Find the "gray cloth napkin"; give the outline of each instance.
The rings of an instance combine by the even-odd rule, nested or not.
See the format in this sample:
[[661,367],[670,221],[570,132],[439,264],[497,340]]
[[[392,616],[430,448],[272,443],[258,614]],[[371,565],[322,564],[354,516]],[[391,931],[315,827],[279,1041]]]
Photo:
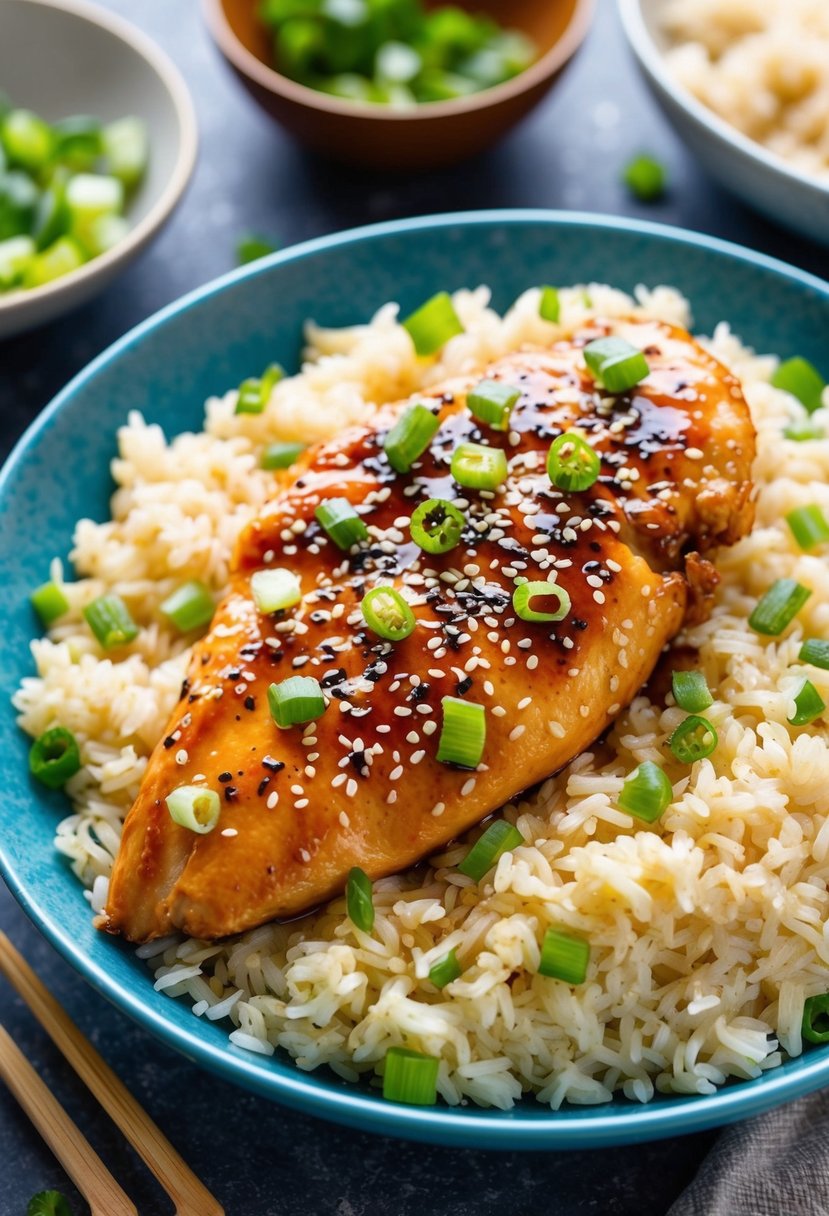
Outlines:
[[671,1207],[667,1216],[829,1216],[829,1090],[825,1090],[724,1130],[703,1162],[695,1179]]

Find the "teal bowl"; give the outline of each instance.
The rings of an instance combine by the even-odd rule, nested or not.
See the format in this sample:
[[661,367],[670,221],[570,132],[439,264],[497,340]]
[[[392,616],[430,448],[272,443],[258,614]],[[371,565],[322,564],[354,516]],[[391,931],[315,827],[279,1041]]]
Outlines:
[[204,398],[235,385],[253,369],[275,359],[296,368],[305,318],[333,327],[366,320],[384,302],[394,298],[406,311],[437,290],[490,283],[496,307],[503,309],[529,284],[604,280],[624,289],[672,283],[692,300],[696,328],[707,332],[724,317],[752,347],[825,363],[829,325],[829,285],[766,257],[707,237],[647,224],[585,215],[526,211],[476,213],[410,220],[362,229],[298,246],[218,280],[160,312],[117,342],[68,385],[23,437],[0,475],[0,609],[6,638],[0,656],[1,718],[6,753],[3,798],[0,802],[0,867],[15,897],[42,932],[91,985],[149,1031],[200,1065],[284,1105],[363,1129],[446,1145],[499,1149],[591,1147],[671,1136],[744,1118],[829,1084],[829,1047],[814,1049],[753,1081],[730,1084],[712,1096],[659,1097],[646,1107],[620,1101],[602,1106],[551,1111],[530,1099],[510,1112],[463,1107],[417,1108],[387,1103],[376,1092],[346,1084],[328,1072],[302,1073],[287,1056],[257,1057],[231,1046],[222,1027],[193,1017],[188,1005],[155,992],[151,973],[128,946],[94,931],[76,880],[51,843],[55,823],[65,810],[63,798],[31,783],[27,771],[28,741],[16,726],[8,695],[32,667],[28,645],[37,628],[26,597],[46,575],[49,557],[68,554],[74,522],[80,517],[106,518],[116,429],[135,408],[170,433],[200,426]]

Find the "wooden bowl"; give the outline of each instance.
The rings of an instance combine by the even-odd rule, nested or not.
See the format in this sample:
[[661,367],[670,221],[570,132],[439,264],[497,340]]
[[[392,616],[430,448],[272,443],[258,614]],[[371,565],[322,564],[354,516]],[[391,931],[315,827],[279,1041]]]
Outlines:
[[394,110],[382,105],[339,99],[297,83],[271,67],[271,42],[267,28],[257,18],[258,0],[202,0],[205,21],[220,51],[248,91],[271,116],[299,140],[337,160],[378,169],[405,170],[434,168],[470,156],[495,142],[543,97],[581,44],[589,28],[595,0],[509,0],[453,0],[463,8],[494,16],[500,23],[526,32],[541,50],[540,58],[520,75],[500,85],[458,100],[421,104],[410,110]]

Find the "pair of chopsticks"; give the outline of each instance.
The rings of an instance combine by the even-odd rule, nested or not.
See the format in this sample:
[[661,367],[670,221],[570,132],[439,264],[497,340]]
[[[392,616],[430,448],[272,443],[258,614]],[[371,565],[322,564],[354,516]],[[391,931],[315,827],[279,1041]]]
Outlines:
[[[0,971],[23,999],[64,1057],[140,1156],[174,1203],[176,1216],[224,1216],[224,1209],[194,1174],[159,1129],[38,978],[2,931],[0,931]],[[134,1205],[3,1027],[0,1025],[0,1076],[89,1204],[92,1216],[138,1216]]]

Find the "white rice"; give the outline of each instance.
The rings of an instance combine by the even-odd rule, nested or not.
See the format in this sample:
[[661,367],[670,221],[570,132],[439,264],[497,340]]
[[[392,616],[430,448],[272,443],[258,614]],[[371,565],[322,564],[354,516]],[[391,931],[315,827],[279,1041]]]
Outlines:
[[[375,883],[376,924],[370,936],[351,927],[342,898],[299,922],[267,925],[221,944],[170,937],[137,950],[153,969],[156,988],[192,1000],[195,1015],[228,1019],[234,1045],[267,1054],[281,1047],[306,1071],[326,1064],[347,1080],[379,1076],[388,1047],[404,1044],[440,1057],[439,1092],[445,1100],[508,1108],[527,1092],[549,1105],[605,1103],[616,1090],[641,1103],[659,1092],[709,1093],[731,1077],[753,1077],[802,1051],[800,1024],[805,996],[826,990],[829,959],[829,740],[823,726],[789,727],[793,695],[807,672],[796,660],[802,635],[829,636],[829,569],[824,555],[800,553],[782,516],[792,507],[817,501],[829,512],[829,441],[790,443],[780,430],[803,409],[768,382],[777,360],[745,350],[722,323],[709,347],[741,376],[759,432],[757,525],[751,535],[718,558],[723,577],[713,618],[681,639],[695,645],[716,701],[709,713],[721,739],[715,754],[689,770],[672,764],[675,800],[654,830],[645,830],[615,806],[624,777],[643,759],[665,760],[665,740],[683,714],[639,695],[600,748],[579,756],[565,771],[504,811],[529,843],[504,856],[480,888],[455,869],[468,846],[452,845],[424,870]],[[538,290],[527,291],[503,319],[488,307],[487,289],[457,293],[456,306],[467,327],[432,364],[417,360],[390,304],[369,325],[333,332],[308,325],[308,360],[300,374],[277,385],[265,414],[235,416],[233,393],[207,402],[205,432],[170,438],[135,414],[119,432],[111,523],[80,522],[71,559],[79,579],[64,586],[72,611],[32,649],[38,672],[14,696],[22,727],[34,736],[58,721],[79,739],[84,766],[67,786],[74,812],[58,826],[56,841],[100,911],[123,817],[135,796],[149,755],[176,700],[188,654],[158,616],[158,603],[185,579],[199,577],[221,592],[234,537],[273,491],[274,475],[258,470],[260,445],[278,438],[322,438],[371,415],[375,406],[526,344],[545,344],[593,310],[606,316],[636,311],[688,324],[688,305],[672,288],[638,289],[635,302],[616,290],[592,284],[564,291],[561,327],[538,318]],[[556,923],[588,937],[593,957],[588,982],[576,989],[535,974],[543,931]],[[814,593],[785,637],[765,640],[746,626],[751,605],[775,578],[786,576],[808,583]],[[106,590],[123,596],[143,630],[126,655],[106,659],[82,621],[82,606]],[[427,979],[430,966],[455,947],[464,973],[439,993]],[[829,673],[808,669],[809,676],[829,701]]]
[[678,81],[712,110],[743,133],[808,174],[829,179],[829,6],[825,0],[666,0],[659,16],[672,44],[666,62]]

